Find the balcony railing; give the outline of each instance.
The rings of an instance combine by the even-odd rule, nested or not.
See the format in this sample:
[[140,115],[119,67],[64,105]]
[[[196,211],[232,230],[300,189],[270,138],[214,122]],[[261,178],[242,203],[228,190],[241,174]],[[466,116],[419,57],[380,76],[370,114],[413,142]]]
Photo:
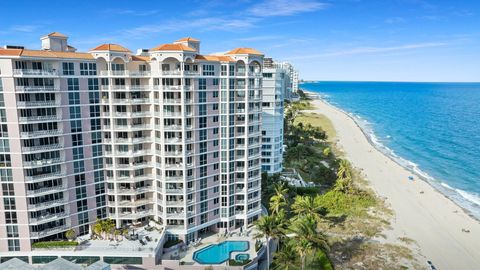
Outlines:
[[16,91],[23,92],[55,92],[60,90],[60,88],[56,86],[16,86]]
[[22,122],[28,122],[43,121],[62,120],[62,115],[45,115],[41,116],[33,116],[23,117],[19,117],[19,121]]
[[49,136],[60,135],[64,132],[63,131],[62,129],[53,129],[51,130],[39,130],[33,131],[21,132],[20,134],[22,138],[29,138],[41,136]]
[[20,107],[42,107],[53,106],[57,106],[61,104],[60,100],[51,100],[49,101],[17,101],[17,106]]
[[62,156],[55,158],[48,158],[39,160],[29,161],[25,161],[24,164],[25,167],[35,167],[49,165],[55,164],[62,163],[65,161],[65,158]]
[[31,236],[34,237],[43,237],[49,235],[56,234],[64,231],[70,228],[70,224],[68,221],[67,224],[56,227],[45,229],[39,232],[31,232]]
[[27,182],[30,181],[45,180],[49,178],[56,178],[60,177],[65,176],[65,173],[63,172],[52,172],[54,173],[49,173],[36,175],[32,176],[25,176],[25,179]]
[[27,195],[37,195],[45,193],[60,191],[65,189],[66,187],[66,185],[64,184],[60,185],[50,187],[46,187],[33,190],[27,190]]
[[57,70],[32,69],[14,69],[13,72],[14,75],[34,76],[58,76],[59,74]]
[[162,75],[180,75],[181,73],[181,71],[179,70],[162,70]]
[[57,144],[42,145],[36,146],[26,147],[22,147],[22,151],[25,152],[43,151],[53,150],[63,148],[63,145],[59,143]]
[[56,206],[64,204],[67,202],[65,198],[61,199],[60,199],[43,202],[38,203],[34,204],[29,204],[28,206],[29,210],[34,210],[42,208]]
[[30,222],[34,223],[45,222],[52,220],[55,220],[64,217],[68,215],[68,210],[66,210],[63,212],[55,213],[37,217],[33,218],[29,218]]

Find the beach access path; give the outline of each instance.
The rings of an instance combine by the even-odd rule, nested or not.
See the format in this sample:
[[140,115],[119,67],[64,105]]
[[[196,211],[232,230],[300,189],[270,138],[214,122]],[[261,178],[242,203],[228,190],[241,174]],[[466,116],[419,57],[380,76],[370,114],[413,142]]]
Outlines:
[[360,169],[377,195],[386,199],[387,204],[394,212],[394,216],[390,221],[392,229],[383,232],[387,237],[385,241],[406,244],[398,240],[399,237],[409,237],[417,242],[410,245],[420,262],[427,266],[426,261],[431,260],[438,270],[457,269],[480,269],[480,223],[469,215],[460,207],[440,193],[427,183],[415,176],[413,181],[408,178],[413,174],[395,162],[372,146],[365,135],[352,118],[337,108],[319,99],[311,101],[317,109],[309,111],[324,115],[332,121],[337,134],[336,141],[337,147],[345,153],[346,157],[356,168]]

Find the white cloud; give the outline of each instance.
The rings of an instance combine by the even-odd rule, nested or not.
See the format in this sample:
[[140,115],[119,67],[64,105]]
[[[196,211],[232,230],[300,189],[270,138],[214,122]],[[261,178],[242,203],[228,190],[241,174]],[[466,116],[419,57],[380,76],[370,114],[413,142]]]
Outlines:
[[33,32],[39,28],[39,26],[37,25],[15,25],[10,28],[10,31],[15,32],[26,32],[28,33]]
[[254,27],[256,19],[249,18],[245,19],[227,19],[216,17],[209,17],[205,18],[202,18],[190,20],[176,20],[168,21],[157,24],[146,25],[124,30],[123,32],[132,37],[141,37],[150,34],[163,33],[176,32],[186,30],[193,31],[191,30],[205,31],[216,30],[235,31]]
[[390,18],[387,18],[385,21],[385,23],[389,24],[393,24],[402,23],[406,21],[404,18],[400,17],[394,17]]
[[323,53],[319,54],[314,54],[300,55],[289,57],[288,60],[294,60],[315,58],[319,58],[341,56],[353,55],[372,54],[390,52],[404,51],[411,50],[427,48],[440,47],[448,45],[447,43],[439,42],[429,42],[427,43],[423,43],[409,44],[397,46],[387,47],[361,47],[343,50]]
[[285,16],[289,16],[301,13],[314,11],[326,8],[327,4],[319,2],[312,0],[300,0],[296,1],[280,0],[265,0],[264,2],[255,5],[251,7],[248,11],[251,15],[259,17]]
[[149,16],[157,14],[160,11],[156,10],[141,10],[123,9],[108,9],[101,12],[106,14],[113,15],[121,15],[140,16]]

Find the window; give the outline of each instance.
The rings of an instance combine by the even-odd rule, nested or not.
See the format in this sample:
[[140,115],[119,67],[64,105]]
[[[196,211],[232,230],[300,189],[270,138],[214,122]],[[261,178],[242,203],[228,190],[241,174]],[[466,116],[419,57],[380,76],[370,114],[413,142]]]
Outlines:
[[206,90],[206,79],[204,78],[200,78],[198,82],[199,82],[199,90]]
[[213,76],[215,74],[214,69],[214,65],[212,65],[208,64],[210,65],[203,65],[203,76]]
[[8,242],[8,250],[11,251],[20,251],[20,243],[18,239],[9,239]]
[[62,62],[63,71],[63,75],[74,75],[74,63],[70,63],[64,62],[63,64]]
[[96,67],[96,63],[80,63],[80,75],[97,75]]
[[15,212],[5,212],[5,222],[8,224],[14,224],[18,223],[17,217],[17,213]]
[[263,78],[272,78],[272,76],[273,78],[272,73],[263,73]]
[[68,90],[71,91],[79,90],[79,82],[78,78],[68,78],[67,80]]
[[7,233],[7,237],[19,237],[18,230],[18,226],[16,225],[7,225],[6,228]]
[[4,209],[7,210],[14,210],[16,209],[15,198],[5,198],[3,199],[4,201]]

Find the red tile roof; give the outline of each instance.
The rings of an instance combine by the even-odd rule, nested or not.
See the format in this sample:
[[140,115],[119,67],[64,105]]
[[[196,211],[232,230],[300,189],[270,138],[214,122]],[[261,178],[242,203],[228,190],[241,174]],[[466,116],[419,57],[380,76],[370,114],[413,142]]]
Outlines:
[[197,51],[194,49],[189,47],[182,44],[163,44],[151,49],[150,51]]
[[200,40],[190,37],[184,37],[186,38],[182,38],[176,41],[177,42],[183,42],[187,41],[200,42]]
[[245,54],[258,55],[262,55],[264,54],[252,48],[237,48],[225,53],[228,54]]
[[0,49],[0,56],[20,56],[27,57],[50,58],[57,58],[80,59],[94,59],[92,55],[89,53],[66,52],[51,51],[39,50],[15,49]]
[[234,62],[235,60],[228,56],[224,56],[208,55],[196,55],[196,60],[210,61],[221,62]]
[[90,51],[110,51],[127,52],[131,52],[130,50],[120,45],[114,44],[103,44],[99,46],[98,46]]
[[49,34],[46,36],[61,37],[67,38],[67,36],[58,32],[53,32]]

